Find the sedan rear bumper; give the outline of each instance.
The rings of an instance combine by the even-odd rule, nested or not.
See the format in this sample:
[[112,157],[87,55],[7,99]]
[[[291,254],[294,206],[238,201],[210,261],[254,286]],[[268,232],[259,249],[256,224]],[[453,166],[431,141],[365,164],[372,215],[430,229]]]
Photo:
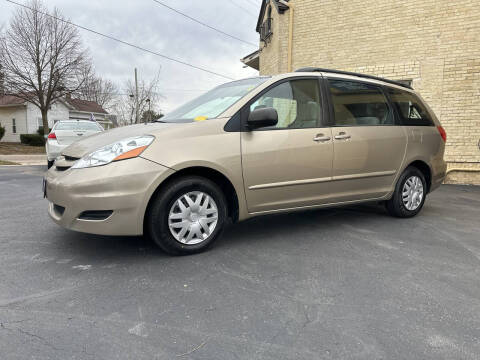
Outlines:
[[68,145],[59,145],[57,141],[47,140],[46,145],[47,160],[51,161],[55,160],[58,156],[60,156],[62,152]]
[[60,171],[53,167],[46,173],[46,196],[49,202],[48,212],[53,221],[65,228],[82,232],[106,235],[141,235],[143,231],[143,222],[146,209],[150,198],[161,182],[171,175],[174,171],[151,161],[139,157],[116,162],[103,166],[81,169],[69,169],[65,171]]

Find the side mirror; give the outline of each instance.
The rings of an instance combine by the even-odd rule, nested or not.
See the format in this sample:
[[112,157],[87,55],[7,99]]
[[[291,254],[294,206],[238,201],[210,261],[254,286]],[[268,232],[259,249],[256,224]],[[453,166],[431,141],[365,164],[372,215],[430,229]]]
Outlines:
[[278,114],[275,108],[268,107],[263,108],[258,108],[250,112],[247,122],[248,127],[252,129],[271,126],[275,126],[278,122]]

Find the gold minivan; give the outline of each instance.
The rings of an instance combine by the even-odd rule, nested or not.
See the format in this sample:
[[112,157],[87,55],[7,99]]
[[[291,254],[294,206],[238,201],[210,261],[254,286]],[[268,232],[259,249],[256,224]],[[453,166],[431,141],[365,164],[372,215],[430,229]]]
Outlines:
[[217,87],[153,123],[121,127],[80,140],[65,149],[44,177],[44,194],[49,200],[49,215],[56,223],[69,229],[90,233],[112,235],[148,235],[165,251],[171,254],[192,254],[206,249],[220,236],[227,221],[240,221],[258,215],[383,200],[390,215],[407,218],[414,216],[421,210],[427,194],[438,187],[445,177],[446,164],[443,158],[446,134],[432,110],[409,86],[393,81],[365,75],[333,70],[306,68],[293,73],[269,77],[257,77],[231,82]]

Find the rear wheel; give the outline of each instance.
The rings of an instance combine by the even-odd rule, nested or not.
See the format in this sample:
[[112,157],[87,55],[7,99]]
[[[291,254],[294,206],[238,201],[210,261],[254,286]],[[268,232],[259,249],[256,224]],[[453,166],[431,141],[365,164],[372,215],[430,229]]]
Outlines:
[[154,242],[164,251],[173,255],[186,255],[201,252],[208,248],[222,233],[227,216],[227,209],[224,195],[218,186],[206,178],[195,176],[188,176],[171,183],[154,199],[147,217],[147,224],[149,233]]
[[414,216],[418,214],[424,205],[426,194],[426,182],[423,173],[415,167],[411,166],[404,171],[397,182],[394,193],[391,199],[387,201],[386,206],[389,213],[393,216],[405,218]]

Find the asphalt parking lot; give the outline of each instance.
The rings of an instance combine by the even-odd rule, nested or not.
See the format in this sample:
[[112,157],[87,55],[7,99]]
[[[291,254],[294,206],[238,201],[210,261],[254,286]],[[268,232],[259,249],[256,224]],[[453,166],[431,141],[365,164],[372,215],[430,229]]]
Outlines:
[[444,185],[430,196],[422,213],[417,218],[405,220],[388,217],[380,206],[364,206],[261,217],[229,227],[221,241],[209,252],[189,257],[167,257],[143,238],[94,236],[64,230],[49,220],[41,191],[42,167],[0,167],[0,359],[388,359],[480,359],[480,187]]

